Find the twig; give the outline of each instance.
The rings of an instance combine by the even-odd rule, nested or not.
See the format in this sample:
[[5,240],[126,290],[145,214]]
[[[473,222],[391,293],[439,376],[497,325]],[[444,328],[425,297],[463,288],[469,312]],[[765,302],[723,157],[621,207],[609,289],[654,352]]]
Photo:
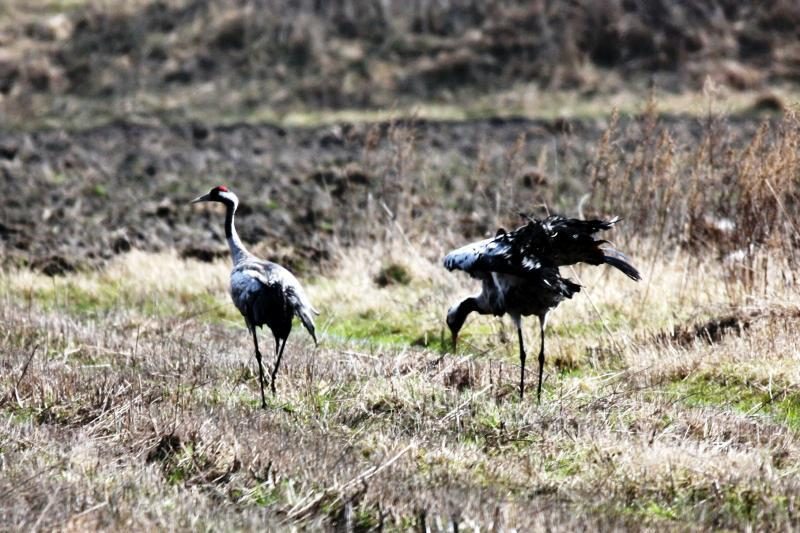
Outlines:
[[108,501],[104,501],[89,508],[84,510],[79,513],[68,518],[67,522],[77,519],[90,513],[100,509],[108,505]]
[[15,384],[15,389],[18,387],[25,375],[34,355],[38,349],[39,345],[36,345],[33,349],[28,358],[26,362],[18,379]]
[[385,202],[381,199],[380,204],[381,206],[387,214],[392,223],[396,228],[400,234],[406,244],[410,249],[416,253],[415,249],[406,235],[403,229],[398,222],[394,214]]
[[30,354],[21,372],[19,377],[16,382],[14,388],[14,395],[16,400],[19,407],[22,407],[22,402],[19,396],[18,388],[22,380],[26,374],[29,366],[35,354],[38,349],[39,345],[37,344],[33,349]]
[[570,265],[570,270],[577,280],[579,284],[583,286],[582,292],[584,293],[592,308],[600,320],[604,330],[617,350],[621,350],[621,347],[614,338],[613,334],[608,326],[604,317],[594,303],[590,295],[590,291],[588,287],[584,286],[574,267]]
[[769,179],[766,179],[765,181],[770,191],[774,197],[785,217],[787,222],[794,232],[795,234],[800,235],[800,233],[797,228],[792,221],[791,217],[788,213],[782,201],[773,187]]
[[442,418],[442,422],[446,422],[462,409],[464,407],[470,403],[475,399],[483,394],[491,388],[491,384],[485,387],[473,395],[453,409]]

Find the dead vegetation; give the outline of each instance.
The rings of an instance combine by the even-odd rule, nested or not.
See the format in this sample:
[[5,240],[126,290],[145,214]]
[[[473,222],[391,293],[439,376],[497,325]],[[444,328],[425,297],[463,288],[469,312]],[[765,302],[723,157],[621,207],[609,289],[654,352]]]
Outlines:
[[[216,309],[229,310],[225,292],[226,262],[202,263],[135,252],[115,259],[105,274],[76,273],[57,281],[26,270],[7,271],[2,282],[2,379],[0,457],[3,521],[12,528],[197,527],[252,529],[295,526],[360,529],[474,526],[528,529],[591,527],[794,527],[798,482],[792,466],[800,456],[795,436],[798,426],[796,298],[772,320],[763,315],[748,328],[717,335],[713,343],[638,343],[637,330],[661,327],[673,317],[728,302],[723,276],[710,284],[705,276],[722,271],[714,258],[686,277],[687,296],[669,290],[683,275],[684,254],[655,264],[651,290],[662,297],[637,316],[641,292],[617,277],[587,269],[580,277],[601,276],[587,284],[602,316],[585,296],[554,314],[550,344],[554,357],[574,358],[571,368],[548,372],[542,406],[516,400],[515,349],[487,319],[473,321],[465,330],[466,353],[440,356],[434,349],[341,334],[342,323],[356,325],[367,310],[373,323],[418,329],[439,316],[454,292],[468,290],[469,281],[452,277],[424,257],[406,264],[413,277],[408,285],[376,286],[373,278],[382,266],[368,263],[374,253],[397,254],[397,250],[343,251],[341,271],[308,283],[309,292],[322,311],[320,349],[296,338],[278,396],[265,411],[257,408],[257,374],[236,313],[217,315]],[[102,303],[106,284],[114,284],[115,301]],[[213,298],[197,308],[209,290]]]

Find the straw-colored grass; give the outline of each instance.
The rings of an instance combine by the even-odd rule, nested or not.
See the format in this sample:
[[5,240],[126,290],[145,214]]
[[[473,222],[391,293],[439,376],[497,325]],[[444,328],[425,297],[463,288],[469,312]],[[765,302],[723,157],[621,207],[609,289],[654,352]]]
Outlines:
[[[335,273],[305,283],[320,315],[321,345],[315,350],[299,327],[291,337],[276,396],[265,411],[258,408],[257,381],[249,338],[226,295],[228,262],[203,264],[164,254],[128,253],[101,271],[50,279],[21,269],[2,274],[2,381],[0,457],[3,522],[10,528],[244,528],[346,525],[350,527],[513,527],[531,529],[613,526],[696,527],[790,527],[795,523],[800,395],[798,384],[798,299],[774,288],[733,297],[722,265],[677,252],[651,262],[640,285],[606,268],[583,268],[576,272],[587,289],[554,312],[548,336],[549,361],[542,404],[516,399],[516,347],[509,325],[484,316],[467,323],[465,347],[435,363],[446,343],[404,342],[413,335],[440,335],[443,309],[456,297],[475,289],[471,280],[440,269],[436,249],[428,257],[397,244],[343,251]],[[715,340],[678,334],[727,313],[739,316],[748,326],[728,330]],[[381,287],[374,281],[384,261],[394,260],[406,268],[410,282]],[[379,331],[398,331],[398,337],[358,329],[364,318]],[[637,264],[648,265],[644,243],[632,254]]]

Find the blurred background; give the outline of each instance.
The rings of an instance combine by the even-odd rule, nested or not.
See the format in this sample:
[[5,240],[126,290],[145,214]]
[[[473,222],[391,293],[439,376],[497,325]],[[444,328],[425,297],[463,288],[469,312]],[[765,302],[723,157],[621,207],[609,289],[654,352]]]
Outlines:
[[331,256],[331,241],[346,244],[381,232],[373,222],[388,217],[412,228],[451,227],[458,234],[483,235],[518,211],[547,206],[576,215],[580,197],[593,191],[590,178],[598,179],[595,144],[614,121],[621,120],[620,136],[612,146],[630,148],[643,133],[641,116],[658,117],[681,146],[693,146],[706,134],[722,132],[722,122],[737,122],[733,138],[753,135],[762,117],[791,108],[800,78],[800,4],[791,0],[686,2],[617,0],[531,1],[416,0],[412,1],[304,0],[170,1],[6,0],[0,7],[0,178],[19,192],[1,199],[0,236],[5,258],[57,272],[96,262],[132,247],[156,250],[176,246],[183,254],[207,259],[225,251],[201,245],[208,231],[220,233],[210,218],[201,229],[178,204],[220,182],[246,196],[243,235],[302,269],[306,260],[318,263]]
[[273,0],[104,2],[71,0],[30,2],[8,0],[2,7],[0,86],[5,111],[14,123],[53,120],[99,121],[117,116],[158,114],[160,118],[198,117],[218,121],[259,118],[278,120],[339,110],[372,110],[419,105],[452,106],[468,116],[494,113],[573,114],[568,106],[550,110],[552,92],[574,92],[577,100],[624,93],[641,95],[649,85],[672,94],[700,90],[707,79],[733,90],[762,90],[800,80],[800,5],[792,0],[687,2],[606,0],[600,1],[508,1],[437,0],[391,1],[343,0],[334,2]]

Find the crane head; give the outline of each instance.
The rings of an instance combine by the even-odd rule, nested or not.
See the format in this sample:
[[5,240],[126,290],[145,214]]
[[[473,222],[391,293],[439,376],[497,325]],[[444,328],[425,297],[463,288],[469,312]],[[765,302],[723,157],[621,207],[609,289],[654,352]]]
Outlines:
[[238,197],[224,185],[219,185],[219,186],[212,188],[207,194],[197,197],[189,203],[212,202],[218,202],[226,204],[231,204],[235,205],[238,204]]
[[468,315],[473,312],[479,310],[479,305],[476,298],[473,296],[464,299],[451,307],[448,311],[446,321],[452,335],[453,352],[455,352],[457,347],[458,335],[465,322]]
[[446,321],[447,325],[451,332],[452,338],[452,349],[455,354],[457,348],[458,334],[467,316],[461,312],[461,304],[456,304],[448,310]]

